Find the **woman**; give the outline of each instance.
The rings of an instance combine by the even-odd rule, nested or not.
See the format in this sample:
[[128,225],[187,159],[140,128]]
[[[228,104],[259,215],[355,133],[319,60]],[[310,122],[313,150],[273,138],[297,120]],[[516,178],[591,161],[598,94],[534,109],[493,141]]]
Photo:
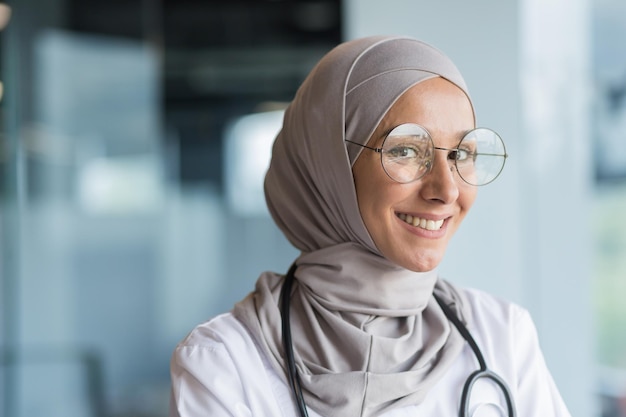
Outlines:
[[[205,416],[401,416],[510,415],[546,417],[569,416],[543,360],[532,321],[525,310],[479,291],[458,288],[438,277],[436,269],[444,255],[448,243],[474,202],[477,186],[493,181],[503,168],[506,152],[498,135],[487,129],[475,129],[474,110],[464,82],[455,65],[438,50],[412,38],[370,37],[341,44],[324,57],[307,77],[285,114],[283,128],[276,139],[265,183],[266,198],[272,217],[293,245],[302,252],[286,276],[266,272],[257,280],[256,290],[227,313],[197,327],[176,349],[172,361],[172,416],[188,417]],[[466,381],[480,366],[492,372],[474,384]]]

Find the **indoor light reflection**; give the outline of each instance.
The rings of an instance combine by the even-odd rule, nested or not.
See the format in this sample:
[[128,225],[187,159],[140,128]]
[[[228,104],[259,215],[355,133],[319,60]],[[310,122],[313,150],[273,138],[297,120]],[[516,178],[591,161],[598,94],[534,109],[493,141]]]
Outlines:
[[272,144],[281,127],[284,111],[277,110],[243,116],[233,121],[226,130],[225,141],[225,147],[226,193],[229,206],[236,214],[246,217],[250,217],[267,214],[267,210],[263,190],[263,180],[270,161]]

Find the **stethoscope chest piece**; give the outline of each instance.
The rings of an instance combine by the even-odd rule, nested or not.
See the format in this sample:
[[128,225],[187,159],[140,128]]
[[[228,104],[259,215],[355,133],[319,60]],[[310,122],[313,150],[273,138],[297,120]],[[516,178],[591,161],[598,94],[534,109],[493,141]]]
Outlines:
[[474,407],[469,417],[508,417],[507,411],[498,404],[494,403],[480,403]]

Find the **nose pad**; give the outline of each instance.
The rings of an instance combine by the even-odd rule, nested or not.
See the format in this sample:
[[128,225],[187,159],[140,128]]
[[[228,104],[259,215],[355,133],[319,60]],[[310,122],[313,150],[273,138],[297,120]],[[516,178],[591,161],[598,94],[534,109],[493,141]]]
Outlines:
[[[449,169],[453,176],[455,172],[458,172],[455,161],[453,160],[448,159],[445,161],[449,164]],[[430,159],[432,160],[426,162],[425,165],[427,168],[427,172],[431,173],[432,168],[434,165],[434,159]]]
[[420,187],[420,191],[422,198],[431,201],[436,201],[447,204],[454,202],[459,197],[459,191],[458,182],[455,177],[454,166],[450,166],[450,174],[446,169],[447,160],[440,158],[434,158],[426,163],[428,167],[428,171],[424,174],[423,179],[422,187]]
[[[434,155],[432,158],[424,162],[423,165],[425,167],[426,171],[424,172],[429,173],[430,173],[434,164]],[[454,173],[456,171],[458,172],[455,161],[456,160],[447,158],[447,162],[449,166],[450,172]]]
[[455,178],[455,179],[457,182],[461,181],[462,178],[457,166],[455,162],[451,162],[449,163],[450,167],[450,170]]

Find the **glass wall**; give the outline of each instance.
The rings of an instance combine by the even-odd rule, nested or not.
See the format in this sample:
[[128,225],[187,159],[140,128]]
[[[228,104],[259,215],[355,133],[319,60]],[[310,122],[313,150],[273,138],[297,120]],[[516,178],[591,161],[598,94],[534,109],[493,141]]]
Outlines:
[[593,61],[594,86],[593,105],[593,118],[595,175],[593,207],[594,255],[593,296],[597,335],[596,349],[599,380],[598,387],[602,402],[603,417],[626,417],[626,304],[623,299],[626,294],[626,52],[626,3],[616,0],[598,0],[594,2]]
[[169,358],[176,343],[195,325],[228,308],[252,290],[256,277],[265,269],[284,271],[297,254],[268,217],[260,187],[268,158],[253,159],[276,132],[283,107],[314,63],[340,39],[340,11],[338,1],[260,2],[256,1],[22,0],[11,5],[12,17],[2,35],[2,145],[0,149],[1,207],[0,247],[1,251],[0,417],[166,416],[169,398]]

